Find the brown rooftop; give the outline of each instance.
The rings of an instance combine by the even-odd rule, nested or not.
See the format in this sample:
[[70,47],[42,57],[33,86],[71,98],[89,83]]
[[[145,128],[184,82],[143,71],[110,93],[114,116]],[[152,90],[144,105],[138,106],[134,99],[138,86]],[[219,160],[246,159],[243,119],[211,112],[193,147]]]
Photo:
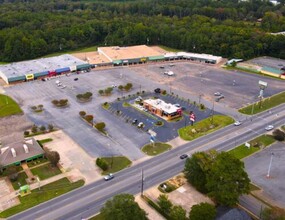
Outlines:
[[75,57],[84,61],[88,62],[90,64],[95,64],[106,63],[111,62],[102,54],[97,53],[99,52],[84,52],[82,53],[77,53],[71,54]]
[[160,56],[164,54],[152,48],[145,45],[139,45],[137,46],[121,47],[117,46],[107,47],[100,47],[99,46],[98,51],[100,54],[104,54],[109,60],[111,62],[115,60],[133,59],[137,58],[155,56]]

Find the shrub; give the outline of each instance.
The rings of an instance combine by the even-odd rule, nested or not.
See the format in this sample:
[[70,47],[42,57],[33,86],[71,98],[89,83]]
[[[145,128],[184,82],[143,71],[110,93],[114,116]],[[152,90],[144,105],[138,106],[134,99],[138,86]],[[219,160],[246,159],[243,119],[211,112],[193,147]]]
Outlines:
[[273,136],[275,140],[280,141],[284,141],[285,139],[285,133],[282,131],[278,129],[277,129],[273,131]]
[[166,93],[166,90],[164,90],[160,93],[162,93],[162,95],[166,95],[167,91]]
[[82,118],[83,117],[86,115],[86,112],[84,111],[80,111],[79,114]]
[[200,105],[200,109],[203,110],[205,109],[205,105],[201,103]]
[[93,115],[87,115],[84,117],[86,121],[90,122],[93,121]]
[[32,106],[31,108],[34,112],[37,108],[36,106]]
[[76,98],[81,99],[83,98],[83,95],[82,94],[78,94],[77,96],[76,94]]
[[40,131],[45,132],[46,131],[46,127],[43,125],[40,127]]
[[54,126],[52,124],[48,124],[48,129],[50,132],[54,130]]
[[102,105],[107,106],[108,104],[108,102],[106,102]]
[[88,98],[92,97],[93,94],[90,92],[86,92],[83,96],[85,97],[83,98],[90,99]]
[[159,126],[163,125],[162,124],[162,121],[157,121],[155,124]]
[[57,100],[52,100],[52,104],[57,105],[59,104],[59,101]]
[[100,131],[104,130],[105,126],[105,123],[104,122],[100,122],[96,124],[95,127]]
[[103,90],[99,90],[98,92],[101,96],[102,94],[103,96],[104,92]]
[[113,89],[114,88],[109,87],[104,90],[105,94],[109,94],[108,95],[112,93]]
[[143,90],[142,93],[143,94],[146,92]]
[[35,125],[33,125],[31,129],[32,133],[37,133],[38,129],[39,128]]
[[24,135],[27,136],[31,133],[28,131],[24,131]]
[[108,168],[108,163],[106,162],[107,161],[101,158],[97,158],[96,161],[96,165],[102,169],[104,171],[106,171]]
[[59,105],[63,106],[67,104],[68,100],[66,99],[62,99],[60,100],[59,101]]
[[123,90],[124,88],[124,86],[123,85],[119,85],[118,88],[119,90]]
[[36,107],[39,108],[41,111],[43,109],[43,105],[41,104],[40,104]]

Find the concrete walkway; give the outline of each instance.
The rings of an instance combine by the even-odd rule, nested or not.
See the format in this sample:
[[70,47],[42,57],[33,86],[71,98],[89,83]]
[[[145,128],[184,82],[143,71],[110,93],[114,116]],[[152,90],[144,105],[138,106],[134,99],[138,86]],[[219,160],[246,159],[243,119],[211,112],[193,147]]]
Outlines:
[[24,171],[28,177],[30,179],[34,177],[34,176],[31,171],[26,162],[22,163],[21,165]]
[[[73,171],[63,173],[52,177],[38,182],[36,182],[30,185],[30,189],[33,190],[39,188],[43,186],[61,179],[67,177],[68,179],[72,179],[71,182],[78,180],[78,177],[77,179],[73,179],[69,177],[78,176],[78,174],[77,170],[71,170]],[[0,204],[5,204],[12,200],[13,199],[20,195],[19,190],[15,191],[14,191],[4,196],[0,197]]]

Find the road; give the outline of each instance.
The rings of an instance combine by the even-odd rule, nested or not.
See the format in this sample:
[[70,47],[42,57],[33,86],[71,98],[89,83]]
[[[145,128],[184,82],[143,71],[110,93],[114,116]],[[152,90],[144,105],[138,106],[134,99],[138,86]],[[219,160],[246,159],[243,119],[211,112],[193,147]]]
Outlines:
[[95,182],[32,208],[9,218],[10,220],[19,219],[23,220],[38,219],[62,219],[76,220],[89,217],[99,212],[106,200],[117,194],[123,193],[138,194],[141,190],[141,174],[143,169],[145,179],[144,182],[144,190],[158,184],[180,173],[183,169],[185,160],[180,160],[179,155],[186,153],[190,154],[199,151],[204,151],[210,149],[215,149],[219,151],[226,151],[234,147],[252,139],[255,137],[265,133],[265,126],[272,124],[276,127],[285,124],[285,106],[284,104],[268,112],[265,112],[253,117],[252,120],[243,121],[242,125],[237,127],[232,125],[226,127],[208,135],[200,138],[146,161],[136,165],[117,173],[113,180],[106,182],[102,180]]

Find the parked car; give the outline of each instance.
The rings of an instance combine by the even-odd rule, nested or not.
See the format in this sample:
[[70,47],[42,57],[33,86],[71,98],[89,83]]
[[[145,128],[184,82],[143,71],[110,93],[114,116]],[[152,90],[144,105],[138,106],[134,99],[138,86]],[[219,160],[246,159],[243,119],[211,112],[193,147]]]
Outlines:
[[273,125],[269,125],[264,129],[267,131],[269,131],[273,129],[275,127]]
[[132,124],[135,124],[139,121],[137,119],[133,119]]
[[176,103],[175,105],[174,103],[174,106],[179,108],[180,106],[181,108],[180,104]]
[[110,180],[114,178],[114,175],[111,173],[107,175],[104,177],[105,182],[106,181]]
[[223,95],[219,92],[215,92],[214,95],[216,96],[220,96]]
[[173,76],[174,75],[173,71],[165,71],[164,74],[169,76]]
[[143,128],[144,127],[144,123],[143,122],[139,122],[137,126],[139,128]]
[[184,159],[188,157],[188,155],[186,154],[182,154],[180,157],[180,159]]
[[239,121],[235,121],[234,125],[237,126],[241,125],[241,122]]
[[159,88],[157,88],[153,91],[156,93],[161,93],[161,89]]
[[74,78],[74,81],[77,81],[78,79],[79,78]]

